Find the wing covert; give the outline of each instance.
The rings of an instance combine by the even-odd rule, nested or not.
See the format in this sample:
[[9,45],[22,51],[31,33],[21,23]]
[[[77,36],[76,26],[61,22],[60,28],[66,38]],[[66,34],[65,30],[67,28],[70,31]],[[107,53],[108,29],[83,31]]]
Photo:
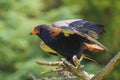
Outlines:
[[85,37],[84,34],[86,34],[96,39],[100,36],[98,35],[100,35],[104,34],[105,30],[104,31],[104,26],[99,24],[93,23],[85,20],[79,19],[71,19],[73,20],[68,20],[58,21],[52,24],[54,25],[51,26],[56,27],[63,29],[64,32],[65,30],[65,33],[70,34],[71,34],[75,33],[80,35],[81,36]]
[[96,43],[97,44],[103,48],[105,48],[103,49],[110,53],[112,52],[108,50],[110,49],[107,49],[106,47],[96,40],[99,36],[104,34],[105,33],[104,26],[103,25],[94,23],[80,19],[71,19],[73,20],[68,20],[58,21],[52,24],[54,25],[51,26],[56,27],[57,27],[63,30],[64,34],[68,36],[71,34],[77,34],[84,37],[92,42]]
[[48,46],[42,41],[41,40],[40,47],[42,50],[54,55],[57,55],[57,52],[56,51],[52,49]]

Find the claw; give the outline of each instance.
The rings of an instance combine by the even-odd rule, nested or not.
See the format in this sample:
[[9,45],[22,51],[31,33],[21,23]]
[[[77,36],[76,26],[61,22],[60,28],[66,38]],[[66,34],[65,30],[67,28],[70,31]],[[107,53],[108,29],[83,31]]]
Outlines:
[[82,59],[83,61],[84,55],[85,54],[82,54],[80,59],[79,60],[75,54],[73,57],[73,61],[76,67],[76,69],[84,67],[82,66],[83,67],[80,66]]

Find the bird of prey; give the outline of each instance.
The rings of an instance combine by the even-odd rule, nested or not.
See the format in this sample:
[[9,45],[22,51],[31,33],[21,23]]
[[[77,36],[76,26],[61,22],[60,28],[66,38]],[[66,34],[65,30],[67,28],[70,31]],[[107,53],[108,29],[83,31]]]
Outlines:
[[41,46],[40,44],[41,49],[42,49],[47,52],[54,55],[60,55],[66,58],[70,63],[74,64],[72,59],[75,54],[79,60],[80,59],[82,55],[87,53],[87,51],[96,52],[105,50],[109,52],[110,52],[107,48],[96,40],[99,37],[105,33],[104,25],[98,24],[81,19],[72,19],[70,20],[65,20],[54,22],[54,23],[50,25],[44,24],[39,25],[34,28],[30,34],[33,35],[37,35],[41,40]]

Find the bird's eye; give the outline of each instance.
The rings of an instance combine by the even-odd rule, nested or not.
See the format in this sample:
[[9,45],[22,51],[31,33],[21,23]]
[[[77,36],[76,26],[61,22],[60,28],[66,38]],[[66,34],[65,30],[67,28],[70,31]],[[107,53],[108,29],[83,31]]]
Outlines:
[[38,30],[40,29],[36,28],[33,30],[37,30],[40,31]]
[[34,29],[34,31],[38,31],[38,29]]

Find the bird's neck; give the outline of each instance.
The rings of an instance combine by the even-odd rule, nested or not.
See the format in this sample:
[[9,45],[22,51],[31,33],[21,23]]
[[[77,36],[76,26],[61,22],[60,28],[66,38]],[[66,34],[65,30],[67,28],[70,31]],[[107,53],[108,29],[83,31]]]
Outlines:
[[42,29],[42,32],[38,35],[46,44],[49,43],[57,36],[61,33],[61,29],[49,27],[47,28]]

